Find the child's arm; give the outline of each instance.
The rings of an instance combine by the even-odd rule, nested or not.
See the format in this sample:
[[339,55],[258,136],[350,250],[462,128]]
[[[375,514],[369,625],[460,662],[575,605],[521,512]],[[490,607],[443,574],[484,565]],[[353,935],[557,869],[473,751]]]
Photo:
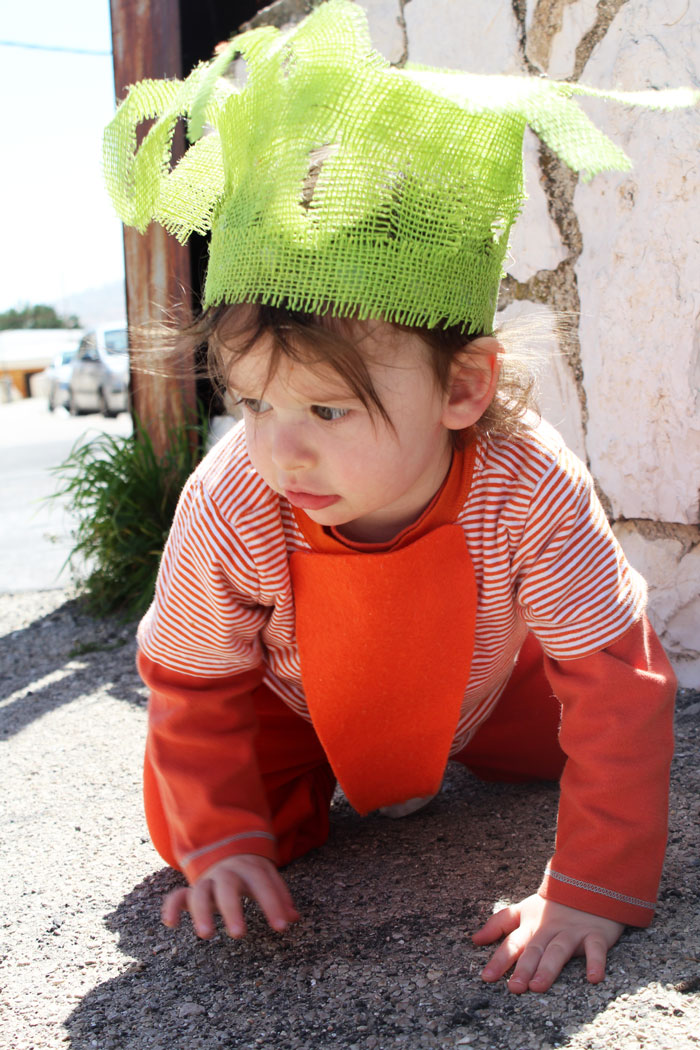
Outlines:
[[[274,597],[285,588],[281,576],[263,575],[245,540],[264,545],[266,558],[280,565],[286,551],[283,530],[274,531],[276,500],[261,480],[253,482],[241,427],[230,438],[219,444],[185,486],[162,559],[154,604],[139,628],[139,671],[150,693],[144,784],[147,817],[153,843],[167,862],[183,872],[192,886],[175,892],[165,903],[165,914],[172,923],[190,905],[203,929],[211,927],[211,912],[223,905],[225,918],[238,929],[241,895],[255,897],[274,925],[290,911],[289,896],[275,868],[277,849],[255,749],[257,719],[253,695],[264,674],[261,633],[274,609],[269,598],[261,603],[261,592]],[[237,501],[239,479],[245,495],[242,507]],[[258,519],[263,518],[267,532],[258,531]]]
[[602,979],[607,951],[617,940],[625,924],[647,926],[652,918],[666,841],[669,767],[673,749],[672,718],[676,682],[664,652],[645,618],[602,652],[568,662],[545,659],[546,673],[562,705],[561,745],[569,757],[562,778],[556,849],[538,894],[493,916],[475,936],[475,944],[489,944],[503,936],[507,937],[483,972],[484,980],[496,980],[518,959],[509,987],[513,992],[546,990],[573,954],[586,954],[588,979],[593,983]]
[[165,925],[177,926],[182,910],[190,912],[197,935],[206,938],[214,934],[214,914],[220,913],[231,936],[242,937],[246,932],[241,900],[246,896],[256,901],[273,929],[281,931],[299,918],[288,890],[274,863],[275,847],[253,745],[256,724],[251,695],[261,676],[260,670],[214,680],[196,679],[163,667],[141,653],[138,660],[140,673],[151,690],[146,761],[158,799],[150,799],[150,826],[157,846],[169,862],[182,870],[192,885],[172,891],[163,901],[162,916]]
[[262,677],[262,669],[213,679],[196,678],[166,668],[140,653],[138,659],[139,670],[150,691],[146,760],[157,794],[165,829],[156,829],[151,815],[148,822],[160,851],[193,882],[222,859],[242,853],[260,856],[274,863],[276,846],[254,748],[256,722],[251,693]]
[[[241,428],[220,444],[191,477],[183,490],[162,558],[154,602],[139,628],[139,672],[150,693],[145,778],[147,816],[152,837],[162,855],[192,882],[219,860],[237,853],[256,854],[275,861],[276,848],[254,748],[256,718],[252,696],[264,673],[260,634],[272,610],[258,603],[261,585],[255,560],[250,554],[237,519],[238,509],[227,487],[222,508],[217,479],[223,475],[235,496],[238,477],[247,479],[250,472]],[[263,482],[260,494],[260,514],[268,513]],[[274,535],[267,544],[276,550],[284,539]],[[155,803],[149,808],[149,784]]]

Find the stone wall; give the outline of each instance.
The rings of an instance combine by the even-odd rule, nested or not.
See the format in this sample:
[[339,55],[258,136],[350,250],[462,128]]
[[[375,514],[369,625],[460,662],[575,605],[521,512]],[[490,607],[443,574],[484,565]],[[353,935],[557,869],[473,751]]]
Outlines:
[[[699,109],[662,113],[587,100],[582,103],[595,122],[633,158],[633,172],[600,176],[584,184],[528,133],[526,159],[529,199],[515,229],[498,321],[525,314],[550,327],[554,344],[553,311],[567,315],[566,340],[555,346],[542,378],[540,408],[592,470],[603,505],[630,560],[649,582],[650,617],[671,657],[682,685],[700,688],[700,244]],[[684,85],[700,87],[700,6],[693,0],[463,0],[358,0],[367,12],[375,45],[395,64],[411,61],[488,73],[544,73],[557,79],[575,78],[593,86],[632,90]],[[312,5],[306,0],[282,0],[275,7],[279,21],[295,20]]]

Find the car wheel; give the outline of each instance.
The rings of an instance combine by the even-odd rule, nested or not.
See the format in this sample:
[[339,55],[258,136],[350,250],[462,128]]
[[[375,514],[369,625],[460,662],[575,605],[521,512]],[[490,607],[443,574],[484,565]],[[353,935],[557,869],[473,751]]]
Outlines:
[[49,412],[53,412],[56,406],[55,399],[55,392],[52,387],[49,392],[48,401],[48,408]]
[[110,407],[108,400],[104,391],[101,388],[98,395],[98,409],[105,418],[115,418],[118,413]]

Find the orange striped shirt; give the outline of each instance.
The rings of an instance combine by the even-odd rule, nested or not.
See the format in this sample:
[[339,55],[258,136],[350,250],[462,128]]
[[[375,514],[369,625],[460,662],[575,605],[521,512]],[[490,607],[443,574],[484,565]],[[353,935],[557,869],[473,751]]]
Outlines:
[[[476,576],[478,599],[473,660],[451,753],[457,753],[493,709],[502,693],[528,629],[538,637],[546,654],[561,662],[597,653],[622,636],[642,616],[646,595],[643,579],[631,569],[602,512],[589,473],[550,426],[534,421],[525,436],[479,439],[476,445],[473,472],[454,522],[462,527]],[[139,645],[154,662],[195,677],[215,678],[265,665],[265,683],[299,714],[309,720],[300,671],[289,563],[292,552],[313,549],[292,507],[256,474],[246,452],[243,424],[238,424],[206,457],[185,486],[162,561],[155,599],[139,628]],[[459,471],[461,453],[454,456],[452,472]]]

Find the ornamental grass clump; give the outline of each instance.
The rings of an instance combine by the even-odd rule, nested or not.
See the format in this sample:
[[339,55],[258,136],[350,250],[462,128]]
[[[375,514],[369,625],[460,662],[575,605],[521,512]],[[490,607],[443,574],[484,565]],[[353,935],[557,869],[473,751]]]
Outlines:
[[73,546],[66,563],[70,564],[91,612],[99,616],[115,614],[127,619],[142,615],[152,600],[162,551],[170,529],[178,499],[185,482],[195,467],[206,444],[206,423],[184,425],[170,430],[167,451],[159,457],[143,425],[137,421],[133,436],[117,438],[103,433],[87,443],[74,447],[67,459],[53,471],[62,483],[53,498],[64,498],[76,521],[73,533]]

